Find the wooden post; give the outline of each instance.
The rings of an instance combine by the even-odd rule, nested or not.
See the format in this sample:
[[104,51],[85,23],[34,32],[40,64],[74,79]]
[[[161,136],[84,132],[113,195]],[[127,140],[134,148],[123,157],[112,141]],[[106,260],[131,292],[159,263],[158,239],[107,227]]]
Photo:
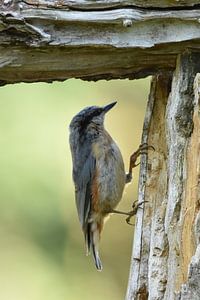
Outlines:
[[158,76],[153,78],[147,110],[143,135],[143,140],[154,146],[157,151],[149,152],[148,161],[146,157],[142,158],[139,188],[139,201],[148,201],[143,212],[138,211],[136,222],[135,235],[129,282],[126,299],[199,299],[200,293],[200,281],[199,268],[200,264],[199,247],[199,226],[200,174],[200,125],[199,102],[199,74],[195,81],[195,89],[193,86],[195,77],[200,67],[198,54],[186,53],[178,57],[176,69],[171,82],[171,76]]

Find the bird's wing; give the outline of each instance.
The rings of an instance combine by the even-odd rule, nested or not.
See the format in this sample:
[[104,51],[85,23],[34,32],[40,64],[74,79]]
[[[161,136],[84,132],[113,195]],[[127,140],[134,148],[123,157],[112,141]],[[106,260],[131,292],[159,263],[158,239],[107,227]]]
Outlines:
[[[89,215],[91,207],[91,202],[92,194],[91,196],[92,181],[94,177],[96,166],[96,162],[95,158],[92,153],[91,149],[89,147],[87,148],[83,146],[80,150],[79,157],[74,163],[73,176],[75,185],[75,189],[76,203],[79,219],[83,229],[85,228],[88,222]],[[78,165],[76,162],[78,161]]]

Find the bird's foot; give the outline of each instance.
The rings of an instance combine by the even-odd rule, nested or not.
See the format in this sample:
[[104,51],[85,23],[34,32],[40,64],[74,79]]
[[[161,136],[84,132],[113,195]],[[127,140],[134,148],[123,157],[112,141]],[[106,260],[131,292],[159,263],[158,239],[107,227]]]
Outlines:
[[135,215],[136,215],[138,208],[142,208],[141,205],[149,201],[143,201],[139,203],[136,202],[138,201],[134,201],[132,207],[132,211],[129,212],[128,214],[129,214],[127,218],[126,219],[127,224],[131,225],[135,225],[130,222],[132,217]]
[[155,148],[153,146],[146,144],[148,143],[144,143],[140,145],[137,151],[134,152],[130,157],[129,167],[129,171],[126,175],[126,183],[130,183],[132,179],[132,169],[136,167],[141,163],[139,162],[140,163],[136,163],[137,161],[137,159],[140,155],[145,154],[147,155],[149,149],[150,150],[154,150],[155,152]]
[[126,219],[127,224],[131,225],[135,225],[130,222],[130,221],[133,216],[137,213],[138,208],[142,208],[141,205],[149,201],[143,201],[139,203],[136,202],[138,201],[134,201],[132,206],[132,210],[128,212],[125,212],[112,209],[105,213],[111,213],[120,214],[128,216]]
[[141,144],[137,150],[137,151],[134,152],[130,157],[130,164],[129,171],[132,171],[132,169],[140,164],[141,163],[135,163],[137,162],[137,158],[142,154],[147,154],[148,152],[148,150],[152,150],[155,151],[155,148],[153,146],[146,144],[148,143],[144,143],[142,144]]

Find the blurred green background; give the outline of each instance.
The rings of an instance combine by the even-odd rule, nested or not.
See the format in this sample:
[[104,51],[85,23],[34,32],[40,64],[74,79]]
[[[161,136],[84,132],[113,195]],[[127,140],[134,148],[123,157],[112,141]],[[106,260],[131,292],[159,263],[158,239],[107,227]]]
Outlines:
[[[93,300],[112,299],[119,300],[123,299],[125,295],[128,277],[134,227],[127,225],[124,216],[113,215],[106,224],[102,237],[100,252],[104,268],[102,272],[97,272],[94,266],[92,257],[86,257],[83,237],[78,220],[75,206],[73,185],[71,177],[72,167],[68,141],[68,125],[73,116],[85,106],[94,105],[104,105],[117,99],[118,103],[106,117],[106,128],[117,142],[124,158],[126,169],[128,169],[129,155],[139,146],[149,86],[149,79],[136,81],[120,80],[106,82],[90,83],[77,80],[69,80],[62,83],[46,84],[42,83],[32,84],[19,84],[1,87],[0,92],[0,261],[0,300],[7,300]],[[119,208],[123,210],[130,210],[132,202],[136,199],[138,170],[134,169],[135,182],[127,187]]]

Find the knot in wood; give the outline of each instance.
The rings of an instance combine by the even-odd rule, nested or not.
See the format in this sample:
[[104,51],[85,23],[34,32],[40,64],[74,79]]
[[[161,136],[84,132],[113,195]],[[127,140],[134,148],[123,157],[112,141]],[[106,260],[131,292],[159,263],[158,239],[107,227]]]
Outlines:
[[130,19],[124,19],[123,22],[123,26],[126,27],[131,27],[132,25],[132,20]]
[[12,3],[12,0],[4,0],[3,3],[4,5],[8,5]]

